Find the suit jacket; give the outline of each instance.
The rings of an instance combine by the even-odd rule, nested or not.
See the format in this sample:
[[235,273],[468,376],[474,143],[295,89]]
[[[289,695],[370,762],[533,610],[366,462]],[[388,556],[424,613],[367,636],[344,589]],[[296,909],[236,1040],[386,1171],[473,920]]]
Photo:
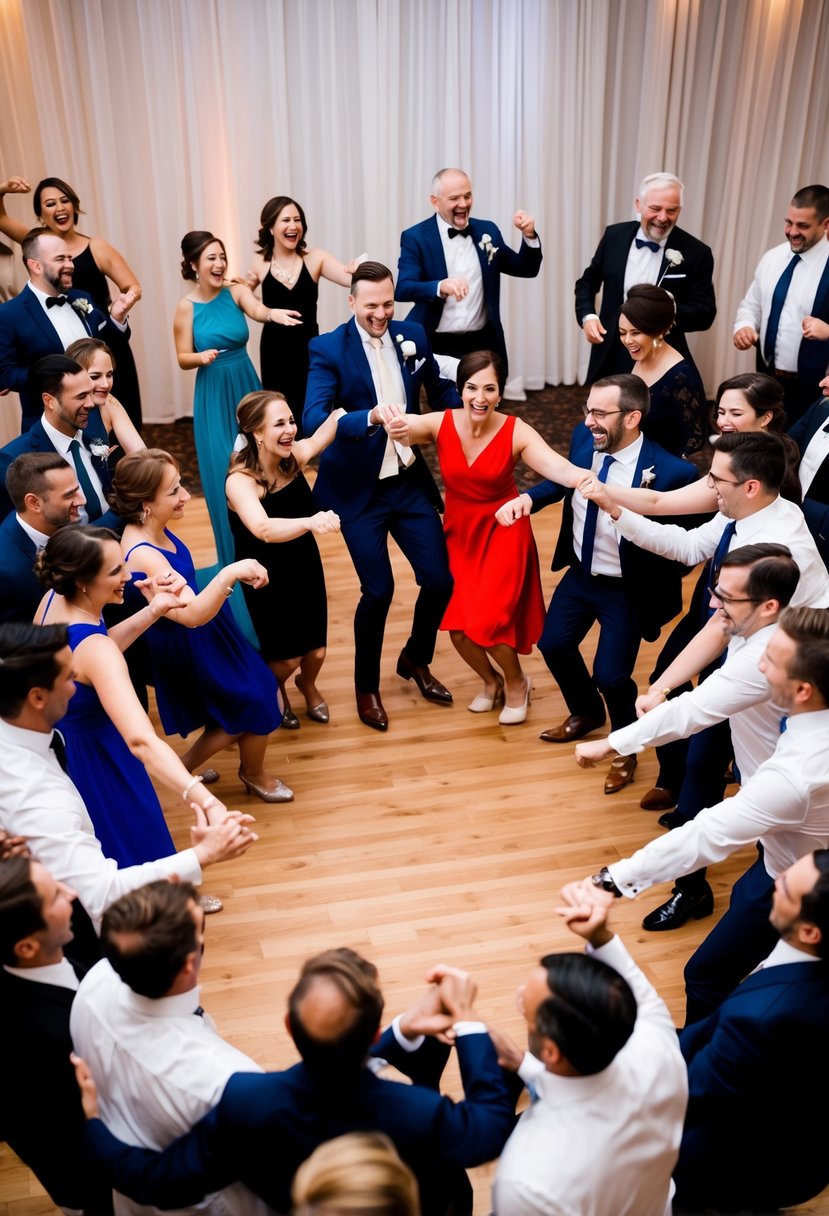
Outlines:
[[[0,968],[0,1029],[6,1049],[0,1100],[0,1138],[4,1139],[36,1175],[57,1206],[84,1209],[88,1214],[111,1212],[111,1188],[96,1175],[84,1145],[85,1121],[69,1056],[72,1046],[68,1019],[74,994],[70,989],[19,978]],[[72,962],[79,980],[86,968]]]
[[33,570],[37,547],[20,525],[15,514],[10,512],[0,524],[0,622],[31,622],[44,590]]
[[373,1053],[405,1069],[417,1083],[410,1085],[383,1079],[363,1067],[353,1086],[326,1086],[314,1080],[302,1062],[279,1074],[237,1074],[231,1077],[217,1106],[188,1133],[161,1152],[122,1145],[97,1119],[88,1124],[88,1140],[98,1160],[112,1171],[118,1189],[140,1202],[169,1207],[185,1206],[239,1178],[279,1212],[290,1210],[289,1185],[298,1166],[320,1143],[345,1133],[362,1130],[382,1130],[390,1136],[400,1154],[417,1176],[424,1216],[444,1212],[457,1194],[458,1171],[498,1157],[512,1128],[514,1107],[488,1034],[459,1036],[456,1047],[466,1099],[458,1104],[440,1095],[436,1087],[447,1054],[431,1043],[422,1061],[401,1051],[387,1030]]
[[[402,232],[395,300],[415,302],[406,319],[422,324],[429,336],[436,331],[446,301],[437,295],[438,283],[448,276],[448,272],[436,215]],[[484,296],[490,322],[497,337],[496,351],[506,362],[507,356],[505,339],[500,314],[500,274],[531,278],[538,275],[542,259],[541,248],[530,247],[523,239],[517,252],[509,247],[494,222],[470,218],[469,225],[481,268]],[[490,259],[481,247],[481,238],[487,233],[497,253]]]
[[[650,553],[622,538],[619,545],[623,589],[636,608],[643,637],[650,642],[657,638],[663,625],[678,613],[682,606],[682,575],[688,571],[681,564]],[[648,485],[655,490],[676,489],[698,479],[699,473],[695,466],[671,454],[644,436],[632,484],[639,487],[645,469],[652,471],[653,479]],[[534,512],[553,502],[564,500],[561,527],[551,567],[554,571],[576,563],[573,539],[572,490],[545,480],[529,490]],[[577,466],[590,469],[594,454],[592,437],[585,425],[579,424],[573,430],[569,458]]]
[[[5,477],[9,466],[18,455],[30,452],[54,452],[55,449],[43,425],[40,417],[29,429],[0,449],[0,520],[14,509],[5,487]],[[82,443],[89,449],[91,444],[96,441],[108,443],[107,434],[98,410],[94,409],[90,411],[87,427],[82,433]],[[111,486],[111,475],[106,459],[92,455],[93,465],[102,483],[103,490],[107,492]],[[108,522],[105,526],[111,526]]]
[[[829,566],[829,458],[826,458],[818,469],[808,489],[808,495],[803,499],[802,508],[807,525],[814,538],[823,561]],[[817,430],[829,424],[829,398],[823,397],[816,401],[790,429],[789,434],[796,442],[802,456]]]
[[[310,363],[303,420],[304,434],[312,434],[333,410],[343,408],[347,413],[339,419],[336,438],[321,455],[313,494],[323,509],[334,509],[345,523],[357,518],[365,508],[374,489],[385,451],[387,435],[382,426],[368,427],[367,416],[378,400],[357,322],[354,318],[333,331],[310,340]],[[418,413],[422,386],[433,409],[455,408],[461,403],[453,382],[442,378],[421,325],[391,322],[388,328],[400,363],[408,413]],[[439,510],[443,508],[439,493],[420,450],[414,447],[416,466],[407,476],[417,476],[427,496]],[[403,360],[399,339],[415,342],[416,355]]]
[[829,1182],[829,1157],[826,1152],[825,1120],[808,1115],[829,1083],[829,963],[808,961],[766,967],[744,979],[711,1015],[679,1031],[680,1046],[688,1066],[690,1096],[680,1153],[675,1173],[679,1200],[688,1207],[769,1211],[803,1202],[819,1193]]
[[[578,323],[582,326],[585,315],[596,312],[596,295],[602,289],[602,300],[598,315],[607,332],[602,343],[592,346],[586,384],[590,384],[605,375],[631,371],[632,361],[619,340],[617,327],[619,312],[624,301],[624,278],[630,247],[640,226],[637,220],[607,226],[591,262],[575,285],[575,310]],[[682,262],[676,267],[670,266],[664,252],[660,272],[660,284],[674,296],[677,310],[675,326],[667,336],[667,341],[693,363],[684,334],[711,328],[716,315],[716,303],[712,279],[714,262],[711,248],[676,226],[666,240],[665,251],[672,248],[682,255]]]
[[[38,419],[42,411],[42,402],[30,400],[26,390],[28,372],[33,363],[46,355],[63,352],[64,346],[34,293],[26,285],[17,296],[0,306],[0,388],[11,389],[19,394],[22,412],[22,427],[24,431]],[[122,340],[128,338],[129,330],[124,333],[95,304],[86,292],[70,288],[65,294],[70,302],[81,299],[87,301],[90,310],[86,313],[78,312],[90,336],[109,341],[115,335]]]

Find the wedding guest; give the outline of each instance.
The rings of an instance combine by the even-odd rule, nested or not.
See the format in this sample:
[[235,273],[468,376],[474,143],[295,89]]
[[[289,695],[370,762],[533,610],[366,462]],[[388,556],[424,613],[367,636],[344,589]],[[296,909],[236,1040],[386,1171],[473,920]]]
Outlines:
[[327,599],[324,572],[315,536],[339,531],[339,517],[334,511],[317,511],[303,468],[336,437],[337,415],[332,413],[310,438],[297,441],[297,423],[284,394],[265,390],[245,396],[236,411],[240,430],[247,442],[232,458],[226,491],[238,559],[253,558],[269,571],[268,585],[258,590],[244,584],[245,600],[258,637],[260,653],[277,677],[283,700],[282,728],[299,729],[300,723],[287,698],[286,681],[296,671],[296,686],[304,698],[309,719],[327,724],[330,711],[316,684],[325,657],[327,642]]
[[416,1177],[399,1156],[390,1138],[380,1131],[348,1133],[321,1144],[296,1171],[291,1190],[294,1216],[420,1216],[421,1208]]
[[111,450],[109,461],[111,470],[121,454],[142,449],[146,445],[133,424],[125,407],[112,393],[115,371],[115,362],[111,349],[101,339],[87,338],[72,343],[66,350],[67,357],[75,360],[87,371],[93,383],[93,404],[98,410],[110,442]]

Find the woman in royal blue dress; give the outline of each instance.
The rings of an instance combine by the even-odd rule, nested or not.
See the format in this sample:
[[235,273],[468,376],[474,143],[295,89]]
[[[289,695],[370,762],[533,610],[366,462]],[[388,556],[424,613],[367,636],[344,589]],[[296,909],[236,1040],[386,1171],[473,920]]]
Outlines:
[[171,455],[159,449],[144,449],[120,460],[113,481],[112,508],[127,522],[122,537],[122,549],[129,574],[136,580],[162,578],[172,569],[187,583],[178,596],[182,605],[175,615],[145,636],[159,716],[165,733],[185,735],[201,731],[183,757],[188,768],[200,768],[212,755],[238,741],[240,761],[239,777],[247,791],[267,802],[291,801],[294,793],[266,767],[266,751],[270,735],[281,723],[276,677],[237,626],[228,602],[237,582],[263,588],[268,582],[267,570],[252,558],[227,564],[199,593],[191,553],[167,525],[181,519],[190,495],[182,485],[179,468]]
[[173,328],[178,362],[182,369],[197,369],[193,408],[194,437],[200,475],[213,530],[220,566],[233,561],[234,545],[229,526],[225,498],[225,476],[237,436],[236,407],[243,396],[262,387],[246,349],[249,336],[247,318],[290,326],[302,323],[290,310],[266,308],[244,283],[226,283],[227,257],[223,242],[209,231],[190,231],[182,239],[181,275],[194,289],[176,305]]

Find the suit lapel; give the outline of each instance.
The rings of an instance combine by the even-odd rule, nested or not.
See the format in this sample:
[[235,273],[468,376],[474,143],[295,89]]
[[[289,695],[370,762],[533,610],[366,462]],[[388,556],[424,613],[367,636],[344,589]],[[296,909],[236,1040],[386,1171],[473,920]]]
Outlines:
[[437,270],[437,276],[440,280],[449,276],[436,214],[426,221],[424,237],[430,253],[431,258]]
[[362,380],[366,387],[368,399],[372,405],[376,403],[377,393],[372,376],[366,351],[356,320],[352,318],[346,325],[345,336],[347,354],[350,360],[355,378]]
[[8,534],[11,541],[19,550],[25,558],[33,560],[37,552],[36,547],[31,539],[17,521],[14,515],[9,516],[13,523],[8,530]]
[[812,310],[812,315],[825,319],[827,311],[829,307],[829,257],[828,257],[817,289]]
[[409,373],[402,355],[401,345],[397,340],[398,335],[402,334],[399,324],[391,322],[388,331],[394,347],[407,400],[407,412],[417,412],[417,404],[412,376]]
[[63,347],[56,329],[48,319],[48,315],[31,289],[26,285],[18,295],[31,320],[49,341],[53,345],[57,345],[62,351]]

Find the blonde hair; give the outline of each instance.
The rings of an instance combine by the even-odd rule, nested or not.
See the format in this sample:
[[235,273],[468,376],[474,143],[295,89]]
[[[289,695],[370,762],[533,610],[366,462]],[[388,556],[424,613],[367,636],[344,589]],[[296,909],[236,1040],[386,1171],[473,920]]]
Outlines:
[[420,1216],[420,1203],[417,1182],[411,1170],[400,1158],[391,1140],[381,1132],[364,1132],[343,1135],[320,1145],[297,1170],[292,1185],[293,1216]]

